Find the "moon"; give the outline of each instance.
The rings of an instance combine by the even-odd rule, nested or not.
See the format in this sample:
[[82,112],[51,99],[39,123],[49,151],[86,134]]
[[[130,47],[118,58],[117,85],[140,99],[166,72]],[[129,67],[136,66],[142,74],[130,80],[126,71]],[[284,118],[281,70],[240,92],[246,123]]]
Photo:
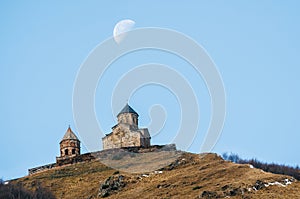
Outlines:
[[132,30],[135,24],[135,21],[129,19],[125,19],[118,22],[115,26],[113,32],[113,36],[116,43],[119,44],[126,36],[128,31]]

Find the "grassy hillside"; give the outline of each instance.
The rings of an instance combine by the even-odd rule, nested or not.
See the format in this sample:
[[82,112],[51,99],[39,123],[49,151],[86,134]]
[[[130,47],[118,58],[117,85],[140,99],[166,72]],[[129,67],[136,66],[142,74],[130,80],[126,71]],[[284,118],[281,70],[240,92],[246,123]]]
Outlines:
[[[227,197],[234,198],[300,198],[300,183],[294,180],[289,176],[279,175],[268,173],[258,169],[252,168],[248,165],[241,165],[225,161],[216,154],[194,154],[177,152],[171,155],[161,152],[154,155],[138,157],[124,156],[116,158],[118,156],[108,157],[105,161],[109,159],[114,162],[115,168],[119,167],[121,171],[107,167],[98,160],[70,165],[46,171],[18,179],[12,182],[13,184],[20,183],[28,190],[35,190],[39,186],[49,190],[53,193],[56,198],[62,198],[66,199],[71,198],[99,198],[103,196],[109,198],[223,198]],[[143,173],[138,173],[124,172],[129,171],[141,170],[144,165],[145,169]],[[155,168],[160,165],[162,168],[150,172],[150,168]],[[137,163],[135,158],[139,158],[139,162]]]

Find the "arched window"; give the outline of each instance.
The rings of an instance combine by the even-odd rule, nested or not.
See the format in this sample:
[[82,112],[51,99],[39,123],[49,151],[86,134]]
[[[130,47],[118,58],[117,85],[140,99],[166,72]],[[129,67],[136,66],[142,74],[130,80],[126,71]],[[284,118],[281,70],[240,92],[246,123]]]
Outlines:
[[68,155],[68,149],[65,149],[65,155]]
[[72,149],[72,154],[75,154],[75,149]]

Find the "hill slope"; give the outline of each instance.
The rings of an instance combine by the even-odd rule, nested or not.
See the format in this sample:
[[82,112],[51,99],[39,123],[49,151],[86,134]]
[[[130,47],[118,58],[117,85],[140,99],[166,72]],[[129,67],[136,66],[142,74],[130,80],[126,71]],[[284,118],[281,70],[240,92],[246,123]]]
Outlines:
[[[95,198],[99,197],[116,198],[222,198],[228,197],[233,198],[300,198],[300,183],[289,176],[279,175],[264,172],[261,170],[253,168],[249,165],[245,165],[235,164],[224,160],[216,154],[196,154],[176,152],[176,159],[170,159],[161,152],[155,156],[150,156],[145,160],[147,165],[152,168],[152,164],[167,165],[154,172],[132,173],[120,172],[106,166],[97,160],[70,165],[46,171],[12,181],[11,183],[22,183],[25,188],[29,190],[35,190],[39,185],[49,190],[58,198]],[[126,156],[116,160],[116,164],[127,166],[132,172],[136,168],[140,168],[142,164],[134,164],[131,160],[135,161],[134,157]]]

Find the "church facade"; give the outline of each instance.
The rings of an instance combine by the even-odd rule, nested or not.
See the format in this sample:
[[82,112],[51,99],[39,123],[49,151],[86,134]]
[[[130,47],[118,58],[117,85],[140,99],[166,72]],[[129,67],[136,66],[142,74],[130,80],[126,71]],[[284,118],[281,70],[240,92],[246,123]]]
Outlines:
[[151,138],[149,132],[147,128],[139,128],[138,123],[138,118],[139,116],[137,112],[131,107],[127,104],[125,106],[117,116],[118,122],[115,126],[112,127],[112,132],[108,134],[106,134],[106,136],[102,138],[103,149],[107,149],[127,147],[142,147],[146,148],[151,146],[150,142]]

